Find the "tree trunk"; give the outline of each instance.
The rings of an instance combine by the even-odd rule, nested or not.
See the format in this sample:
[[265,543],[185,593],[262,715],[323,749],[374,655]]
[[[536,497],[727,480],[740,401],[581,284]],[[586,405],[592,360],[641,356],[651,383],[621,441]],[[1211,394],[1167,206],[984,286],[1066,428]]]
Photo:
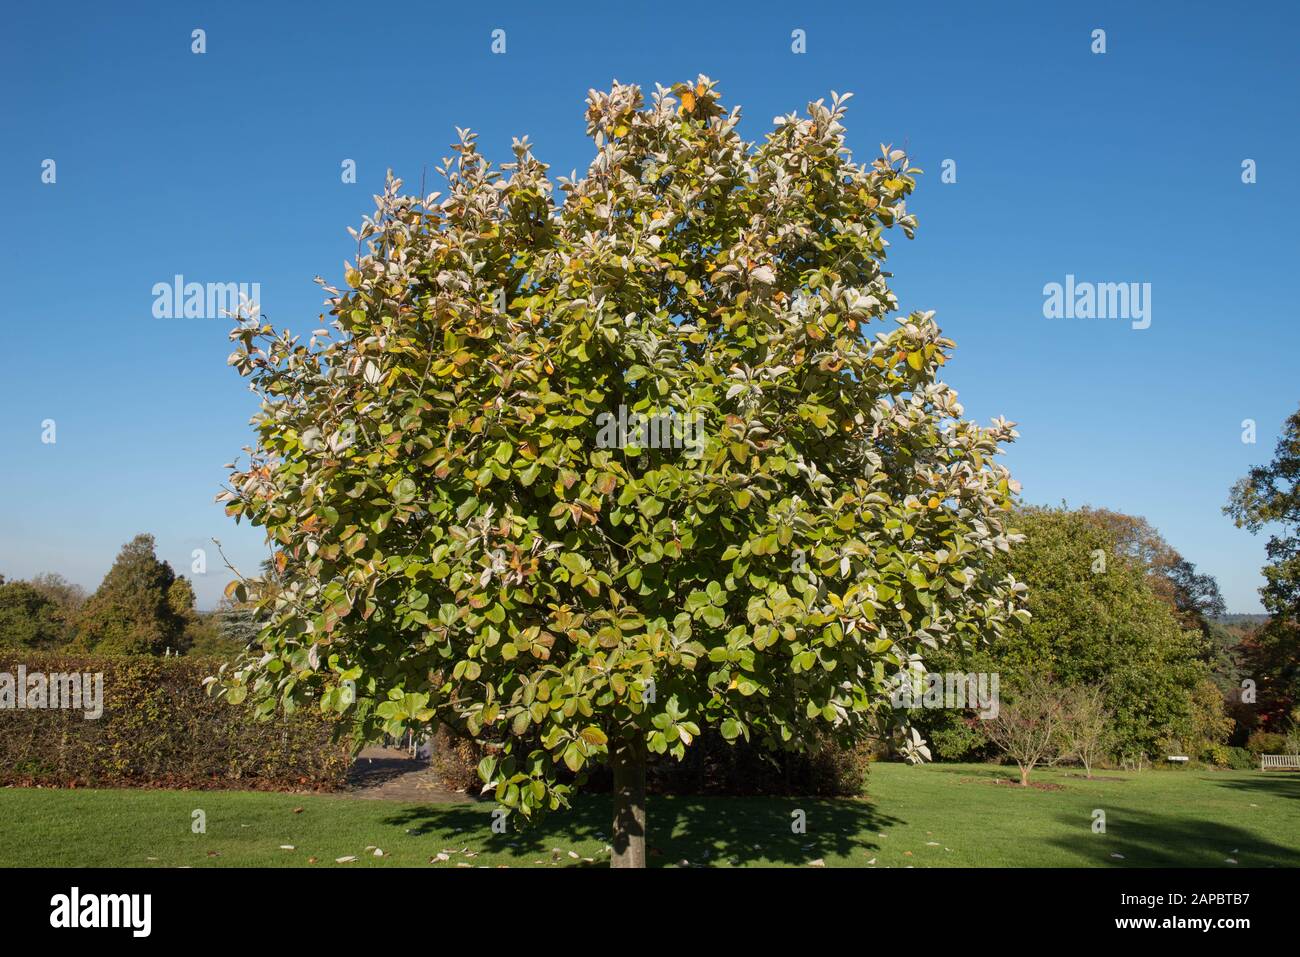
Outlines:
[[615,743],[611,751],[611,759],[613,774],[613,819],[611,868],[644,868],[646,864],[645,830],[646,752],[644,741],[639,739],[631,741],[626,740]]
[[1020,769],[1020,787],[1027,787],[1029,783],[1030,768],[1023,766]]

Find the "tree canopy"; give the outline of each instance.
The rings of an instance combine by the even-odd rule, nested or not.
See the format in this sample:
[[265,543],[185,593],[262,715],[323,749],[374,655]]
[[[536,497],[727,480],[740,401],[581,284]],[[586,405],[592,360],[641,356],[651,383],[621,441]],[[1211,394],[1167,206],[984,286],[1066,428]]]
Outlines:
[[1238,525],[1256,534],[1267,527],[1273,530],[1265,546],[1270,563],[1263,569],[1266,582],[1260,593],[1266,609],[1274,616],[1300,622],[1300,410],[1296,410],[1284,423],[1272,461],[1268,465],[1255,467],[1233,487],[1228,505],[1223,509]]
[[66,641],[69,631],[69,626],[57,601],[34,583],[20,580],[12,581],[0,581],[0,647],[12,647],[38,649],[54,647]]
[[[1108,512],[1102,522],[1096,509],[1026,508],[1015,518],[1025,540],[1000,560],[1028,589],[1029,621],[1007,630],[1002,638],[983,647],[946,649],[932,658],[936,667],[958,670],[999,672],[1008,686],[1048,673],[1062,686],[1100,687],[1113,724],[1111,743],[1116,753],[1148,756],[1175,745],[1191,749],[1226,738],[1222,696],[1210,685],[1209,642],[1190,617],[1185,624],[1160,572],[1162,548],[1135,549],[1134,541],[1163,542],[1155,533],[1130,536],[1122,530],[1149,527],[1140,519]],[[961,716],[935,712],[922,717],[940,740],[939,753],[955,757],[981,740],[957,725]]]
[[152,535],[140,534],[124,545],[98,589],[87,600],[79,616],[76,642],[83,650],[105,654],[143,654],[162,655],[169,650],[173,653],[183,653],[188,641],[186,631],[193,617],[194,591],[186,578],[176,576],[170,565],[155,556],[155,541]]
[[229,514],[266,528],[275,574],[231,585],[238,601],[249,588],[266,620],[256,651],[222,673],[219,690],[235,702],[251,694],[265,711],[312,702],[350,717],[364,732],[441,719],[502,746],[481,770],[500,803],[528,815],[566,803],[568,788],[554,773],[613,758],[633,788],[646,751],[682,755],[706,723],[726,736],[797,748],[820,732],[848,741],[894,728],[886,690],[897,674],[953,638],[996,637],[1019,610],[1021,586],[989,560],[1016,540],[1006,523],[1017,487],[996,457],[1014,424],[974,425],[938,374],[953,348],[928,311],[900,316],[883,267],[888,228],[912,235],[917,222],[904,205],[918,173],[899,149],[857,165],[845,145],[844,95],[780,118],[762,143],[743,142],[712,81],[704,77],[644,96],[629,84],[588,95],[586,121],[597,152],[584,178],[558,180],[562,202],[526,139],[513,142],[513,161],[494,170],[466,130],[439,169],[448,192],[411,197],[391,175],[372,215],[354,232],[359,252],[342,289],[326,285],[331,325],[305,342],[251,314],[234,329],[232,363],[262,399],[248,464],[234,467],[223,498]]
[[1271,462],[1254,468],[1233,487],[1225,511],[1237,524],[1255,534],[1270,529],[1266,550],[1269,561],[1262,570],[1266,582],[1259,592],[1271,619],[1247,639],[1243,648],[1243,673],[1257,682],[1259,692],[1258,711],[1266,726],[1281,726],[1300,699],[1300,409],[1286,419]]

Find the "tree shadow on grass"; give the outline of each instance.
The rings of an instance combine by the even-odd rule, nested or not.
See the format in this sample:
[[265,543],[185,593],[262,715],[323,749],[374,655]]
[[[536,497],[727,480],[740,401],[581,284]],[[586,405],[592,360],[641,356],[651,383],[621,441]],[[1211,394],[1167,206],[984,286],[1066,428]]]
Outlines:
[[[768,864],[803,865],[828,856],[849,857],[851,863],[865,865],[879,833],[902,821],[882,814],[866,801],[850,799],[650,796],[647,805],[647,857],[650,868],[687,862],[693,866]],[[385,819],[383,823],[407,828],[415,836],[445,829],[482,835],[481,850],[535,859],[549,859],[553,848],[569,849],[578,841],[610,842],[612,802],[608,795],[586,795],[575,798],[571,809],[550,814],[537,825],[499,834],[490,832],[492,803],[469,806],[410,806]],[[562,860],[569,866],[593,866],[588,862],[571,860]],[[802,819],[806,832],[798,834],[791,826]],[[606,866],[608,855],[598,857],[595,866]]]
[[1300,799],[1300,775],[1283,772],[1259,772],[1257,776],[1246,779],[1238,778],[1213,782],[1220,787],[1262,793],[1270,796],[1296,799]]
[[1300,834],[1290,836],[1295,840],[1288,846],[1233,825],[1156,813],[1125,810],[1107,814],[1105,833],[1092,833],[1090,820],[1075,815],[1058,817],[1058,821],[1070,828],[1071,836],[1051,838],[1048,843],[1088,859],[1092,865],[1135,867],[1227,868],[1235,867],[1300,867]]

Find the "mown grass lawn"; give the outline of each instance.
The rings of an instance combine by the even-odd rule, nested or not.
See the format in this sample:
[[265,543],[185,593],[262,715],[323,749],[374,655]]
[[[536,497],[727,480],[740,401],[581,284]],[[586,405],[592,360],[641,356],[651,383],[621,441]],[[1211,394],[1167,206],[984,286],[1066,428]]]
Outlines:
[[[1035,772],[1034,780],[1060,789],[1024,789],[997,783],[1009,770],[985,765],[876,765],[872,767],[866,800],[652,797],[649,804],[651,865],[802,866],[821,860],[827,866],[1126,866],[1235,867],[1300,866],[1300,776],[1254,772],[1151,771],[1140,773],[1102,772],[1092,782],[1063,768]],[[601,796],[583,797],[572,810],[524,833],[492,833],[492,804],[424,806],[337,797],[236,792],[10,789],[0,790],[0,866],[322,866],[603,866],[607,861],[609,799]],[[206,813],[206,834],[191,832],[192,811]],[[796,810],[806,813],[806,834],[791,832]],[[1094,810],[1105,811],[1105,834],[1093,831]]]

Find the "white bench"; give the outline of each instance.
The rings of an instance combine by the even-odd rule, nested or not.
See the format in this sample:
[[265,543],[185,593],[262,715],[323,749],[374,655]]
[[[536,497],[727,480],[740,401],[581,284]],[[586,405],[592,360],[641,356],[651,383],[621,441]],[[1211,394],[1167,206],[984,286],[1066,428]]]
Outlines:
[[1300,771],[1300,755],[1260,755],[1261,761],[1261,770],[1291,770]]
[[1167,755],[1167,761],[1173,763],[1185,763],[1189,762],[1189,756],[1183,755]]

